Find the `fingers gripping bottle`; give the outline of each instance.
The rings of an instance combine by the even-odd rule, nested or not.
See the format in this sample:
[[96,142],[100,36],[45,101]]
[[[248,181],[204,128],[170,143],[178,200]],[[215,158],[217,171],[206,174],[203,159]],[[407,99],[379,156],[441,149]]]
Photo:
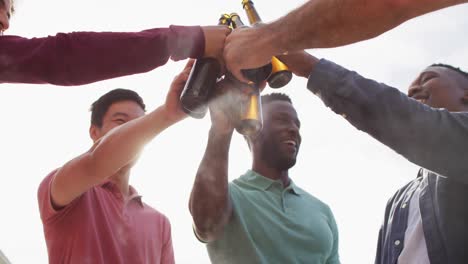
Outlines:
[[[221,73],[221,66],[217,59],[213,58],[203,58],[196,60],[191,70],[189,77],[181,94],[180,100],[183,111],[193,118],[201,119],[206,115],[208,108],[208,101],[215,86],[217,80]],[[230,16],[225,14],[220,17],[218,25],[230,25]]]
[[[280,61],[277,57],[273,57],[271,62],[272,66],[272,70],[271,74],[268,78],[268,83],[271,88],[279,88],[283,87],[289,83],[292,78],[292,73],[284,63]],[[262,21],[251,0],[242,0],[243,9],[244,9],[247,15],[250,24],[253,26],[258,23],[261,23]]]
[[[259,84],[264,81],[268,79],[268,78],[271,74],[273,65],[269,63],[261,67],[253,69],[245,69],[241,70],[241,71],[245,78],[256,84]],[[237,13],[233,13],[230,15],[231,19],[231,25],[234,29],[236,28],[245,26],[240,17]]]

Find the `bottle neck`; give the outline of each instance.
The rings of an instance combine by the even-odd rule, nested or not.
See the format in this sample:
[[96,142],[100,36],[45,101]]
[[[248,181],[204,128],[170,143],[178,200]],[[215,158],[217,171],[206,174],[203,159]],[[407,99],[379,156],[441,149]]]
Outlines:
[[230,19],[231,19],[230,15],[226,14],[222,14],[218,21],[218,25],[225,25],[229,26],[230,24]]
[[250,24],[252,25],[262,22],[262,21],[253,4],[251,1],[246,2],[243,7],[246,13]]
[[241,27],[245,25],[237,14],[233,13],[232,15],[231,13],[231,17],[232,27],[235,28]]

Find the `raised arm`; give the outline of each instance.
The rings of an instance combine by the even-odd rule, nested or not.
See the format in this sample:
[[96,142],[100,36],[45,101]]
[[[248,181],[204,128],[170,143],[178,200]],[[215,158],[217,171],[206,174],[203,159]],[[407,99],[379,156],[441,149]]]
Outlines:
[[47,83],[57,85],[80,85],[122,76],[146,72],[165,64],[169,59],[178,60],[189,58],[212,57],[221,56],[225,38],[230,31],[226,27],[218,26],[199,27],[171,26],[167,28],[158,28],[137,32],[122,33],[112,32],[85,32],[63,33],[43,38],[35,38],[29,39],[16,36],[0,36],[0,83],[29,83],[38,84]]
[[180,94],[188,77],[192,64],[191,62],[186,67],[182,73],[176,77],[172,84],[166,100],[165,104],[148,114],[136,119],[134,119],[114,128],[97,141],[90,150],[67,163],[61,168],[57,172],[51,186],[51,198],[55,206],[62,207],[66,205],[95,185],[101,183],[135,160],[145,145],[162,131],[171,125],[182,119],[185,115],[181,109],[179,103]]
[[361,0],[309,0],[307,3],[278,20],[266,26],[265,30],[278,33],[271,37],[278,41],[277,52],[294,51],[310,48],[323,48],[340,46],[375,37],[391,29],[412,18],[446,7],[467,2],[467,0],[384,0],[377,1]]
[[[399,90],[366,78],[326,60],[318,60],[310,55],[304,57],[304,53],[298,58],[284,56],[282,58],[292,70],[300,76],[307,77],[309,73],[308,89],[320,97],[326,105],[336,113],[342,115],[356,128],[365,132],[397,152],[412,162],[427,169],[461,182],[468,183],[468,164],[466,160],[468,156],[468,112],[450,112],[444,109],[435,109],[421,103],[400,92]],[[295,66],[300,65],[300,70]]]
[[[198,169],[190,198],[189,207],[194,223],[194,228],[197,235],[200,240],[206,242],[214,241],[220,234],[232,215],[232,205],[230,199],[228,188],[228,166],[229,148],[234,128],[232,119],[227,113],[233,113],[229,108],[229,96],[225,93],[223,93],[210,103],[210,113],[212,124],[208,137],[208,141],[204,156]],[[229,88],[228,81],[224,80],[218,83],[217,89],[228,92]]]
[[381,0],[377,1],[367,0],[309,0],[303,5],[278,20],[260,27],[235,30],[228,38],[226,47],[224,51],[226,62],[229,70],[233,72],[236,77],[240,78],[239,69],[254,68],[264,65],[272,56],[305,49],[335,47],[353,43],[375,37],[393,28],[410,19],[426,13],[461,3],[468,2],[467,0]]

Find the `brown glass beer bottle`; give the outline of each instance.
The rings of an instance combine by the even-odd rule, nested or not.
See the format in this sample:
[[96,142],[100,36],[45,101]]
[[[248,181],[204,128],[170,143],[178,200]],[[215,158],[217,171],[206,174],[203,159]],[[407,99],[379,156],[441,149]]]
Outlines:
[[[200,119],[205,116],[208,108],[208,101],[215,86],[217,80],[221,73],[221,64],[214,58],[203,58],[196,60],[191,70],[189,77],[181,94],[180,101],[181,101],[182,109],[191,117]],[[230,16],[224,13],[219,20],[219,25],[230,25]]]

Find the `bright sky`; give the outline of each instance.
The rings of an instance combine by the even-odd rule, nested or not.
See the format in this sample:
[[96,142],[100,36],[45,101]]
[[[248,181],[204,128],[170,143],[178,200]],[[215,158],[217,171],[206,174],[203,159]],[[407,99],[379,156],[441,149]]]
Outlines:
[[[172,79],[184,67],[184,62],[170,63],[147,74],[121,78],[78,87],[69,87],[2,84],[0,90],[0,108],[2,127],[0,134],[0,159],[2,163],[0,202],[0,248],[13,263],[47,263],[47,252],[39,216],[36,196],[38,184],[48,173],[89,148],[92,143],[88,135],[89,119],[89,105],[102,94],[117,87],[134,89],[144,98],[150,111],[161,104]],[[301,119],[303,141],[296,165],[289,174],[297,184],[331,206],[340,231],[340,255],[343,263],[373,263],[378,231],[382,222],[386,202],[398,188],[415,177],[418,167],[347,123],[344,119],[325,108],[322,102],[306,89],[306,80],[295,77],[288,87],[278,90],[291,96]],[[85,31],[136,31],[173,24],[186,25],[202,25],[215,24],[221,13],[238,12],[247,21],[239,0],[161,1],[137,0],[83,0],[77,1],[47,0],[33,1],[17,0],[17,12],[13,17],[7,34],[34,37],[54,35],[58,32]],[[468,26],[468,5],[462,5],[417,18],[375,39],[336,49],[310,50],[312,54],[332,60],[365,76],[396,87],[405,92],[409,84],[423,68],[434,62],[449,63],[468,71],[468,35],[463,33]],[[204,151],[209,125],[209,117],[201,121],[189,119],[170,128],[149,144],[132,174],[130,181],[143,196],[144,201],[166,214],[172,223],[173,240],[177,263],[209,263],[205,247],[195,239],[191,227],[191,217],[188,211],[188,198],[197,168]],[[230,179],[236,178],[250,167],[251,158],[247,146],[240,136],[236,134],[231,145]],[[304,2],[299,0],[278,1],[256,0],[255,4],[264,21],[275,19]]]

